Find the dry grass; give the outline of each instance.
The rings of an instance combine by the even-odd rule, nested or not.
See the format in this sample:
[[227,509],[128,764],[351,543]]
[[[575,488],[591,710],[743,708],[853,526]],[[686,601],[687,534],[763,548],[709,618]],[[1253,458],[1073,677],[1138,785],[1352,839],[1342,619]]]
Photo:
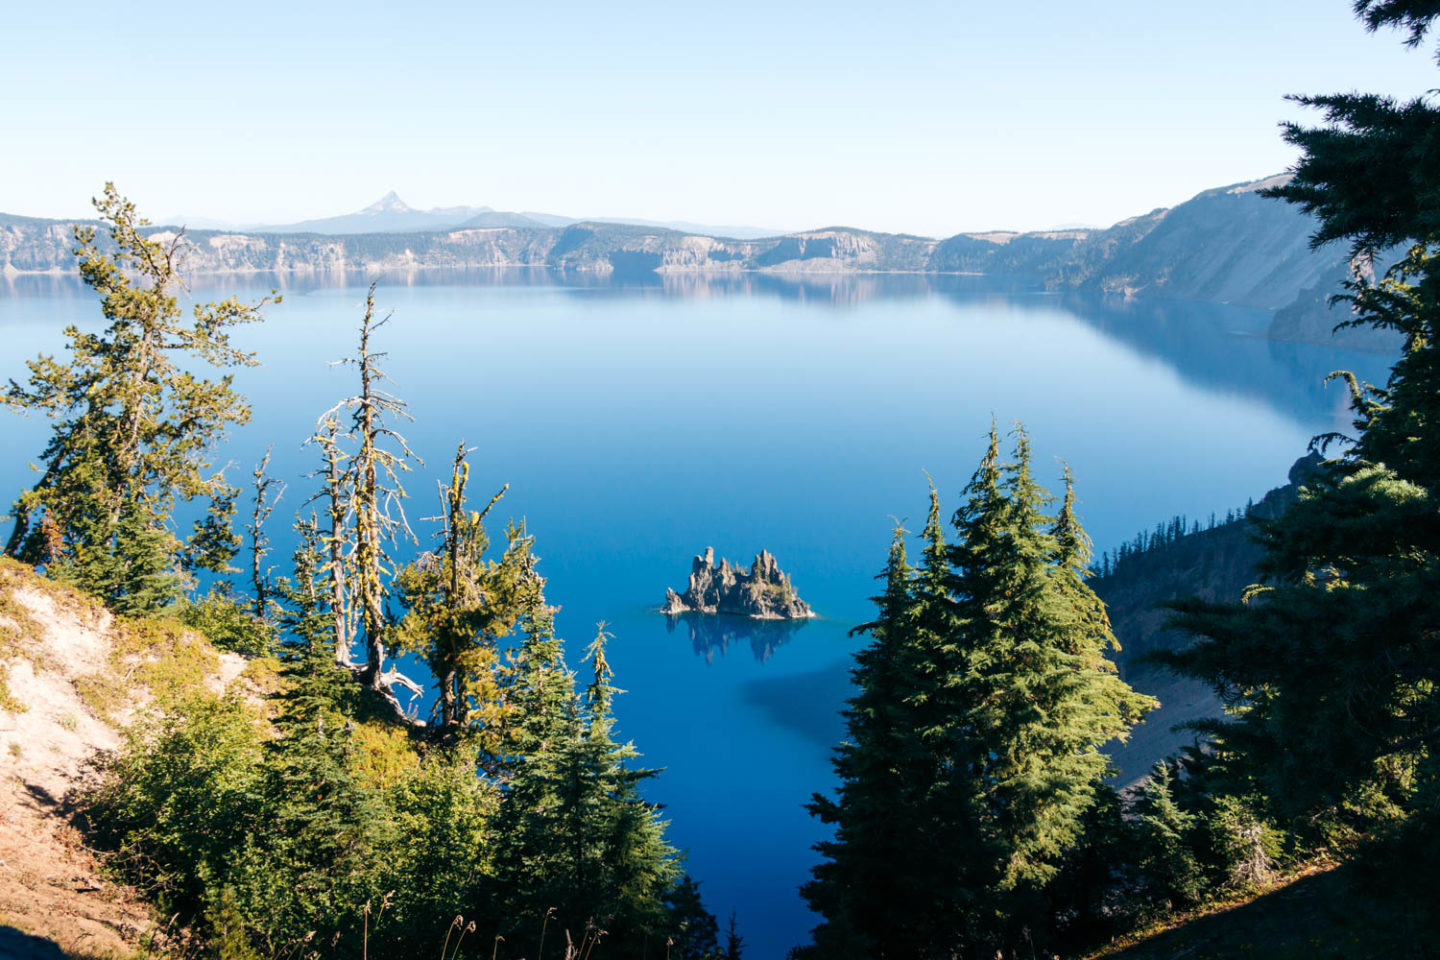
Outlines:
[[1368,960],[1378,957],[1400,957],[1429,955],[1405,940],[1414,919],[1388,915],[1389,907],[1369,896],[1361,896],[1354,887],[1351,868],[1327,863],[1308,865],[1263,888],[1167,918],[1120,939],[1104,949],[1085,956],[1084,960],[1235,960],[1240,957],[1261,960]]
[[[169,620],[120,622],[95,602],[64,585],[45,580],[26,565],[0,558],[0,666],[10,679],[0,711],[0,952],[0,956],[118,960],[142,956],[159,959],[157,925],[149,909],[133,890],[107,879],[67,818],[66,798],[80,786],[89,759],[120,744],[120,730],[145,706],[162,707],[182,694],[207,687],[218,692],[242,673],[246,663],[238,656],[220,655],[202,638]],[[252,673],[258,686],[266,671],[262,666]]]

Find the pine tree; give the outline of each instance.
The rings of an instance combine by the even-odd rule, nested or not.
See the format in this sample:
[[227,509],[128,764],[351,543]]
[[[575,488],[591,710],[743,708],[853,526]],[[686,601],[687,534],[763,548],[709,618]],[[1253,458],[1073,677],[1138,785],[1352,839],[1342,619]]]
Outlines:
[[[393,565],[387,547],[403,537],[414,538],[402,507],[406,492],[399,478],[416,458],[392,422],[410,419],[405,402],[382,388],[389,380],[380,364],[388,354],[372,349],[372,337],[391,317],[376,318],[373,283],[367,294],[356,355],[341,361],[357,369],[360,391],[325,413],[318,421],[316,439],[326,451],[333,538],[350,551],[333,563],[332,577],[342,572],[349,575],[341,602],[353,604],[367,654],[359,678],[369,689],[388,692],[389,686],[401,681],[418,693],[420,688],[392,671],[385,674],[386,647],[392,626],[385,607]],[[341,434],[338,419],[342,411],[349,411],[350,431]],[[347,457],[340,450],[340,440],[349,440],[356,448]],[[344,471],[334,478],[341,460],[345,461]],[[347,537],[340,536],[337,527],[347,529]]]
[[[852,676],[858,690],[846,709],[847,738],[836,749],[833,763],[841,785],[836,799],[815,794],[806,808],[824,823],[835,825],[835,838],[815,845],[825,860],[813,868],[814,878],[801,889],[811,908],[827,919],[813,932],[815,956],[865,954],[884,944],[887,956],[914,952],[929,927],[916,915],[917,895],[934,881],[933,870],[926,870],[924,793],[928,781],[927,758],[917,739],[916,699],[920,692],[921,665],[915,651],[918,583],[906,556],[905,531],[897,522],[882,579],[885,591],[874,599],[878,617],[851,632],[870,634],[872,642],[856,654]],[[937,497],[932,484],[931,512],[926,526],[927,560],[944,559]],[[897,858],[896,850],[912,852]]]
[[267,447],[266,453],[253,472],[252,487],[254,501],[250,523],[247,529],[251,559],[251,577],[254,617],[266,621],[271,615],[273,586],[271,575],[273,568],[265,566],[265,558],[270,551],[270,539],[264,526],[284,493],[286,485],[268,474],[271,448]]
[[727,924],[723,954],[723,960],[743,960],[744,950],[744,938],[738,932],[736,913],[733,909]]
[[1180,807],[1174,795],[1175,776],[1170,764],[1162,763],[1157,765],[1145,784],[1134,807],[1135,864],[1148,900],[1167,911],[1191,906],[1199,900],[1203,891],[1203,875],[1190,844],[1190,834],[1196,819]]
[[[52,421],[51,436],[41,456],[42,476],[16,503],[6,553],[46,567],[126,613],[149,613],[180,596],[182,568],[223,570],[239,544],[227,527],[236,493],[207,457],[229,426],[249,420],[249,407],[232,388],[232,378],[204,379],[188,369],[196,360],[218,368],[253,365],[254,357],[230,345],[230,327],[260,319],[260,310],[278,297],[247,305],[235,299],[195,306],[191,321],[184,321],[178,299],[185,242],[182,234],[165,241],[145,236],[146,220],[109,184],[94,206],[107,226],[108,246],[98,241],[95,227],[77,226],[74,235],[81,279],[99,295],[107,326],[100,334],[67,327],[68,359],[43,356],[29,362],[28,384],[12,382],[0,394],[0,402],[17,411],[42,413]],[[171,529],[174,506],[202,498],[211,499],[211,514],[186,544]]]
[[664,902],[667,913],[669,956],[672,960],[719,960],[718,925],[715,917],[704,908],[699,889],[700,885],[686,874],[665,895]]

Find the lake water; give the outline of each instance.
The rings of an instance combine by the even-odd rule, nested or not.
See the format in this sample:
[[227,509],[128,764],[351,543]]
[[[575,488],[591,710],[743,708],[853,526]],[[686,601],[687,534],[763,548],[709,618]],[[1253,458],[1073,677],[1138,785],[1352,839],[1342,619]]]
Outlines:
[[[895,516],[923,523],[928,470],[951,508],[980,455],[991,417],[1027,425],[1041,479],[1057,489],[1063,457],[1075,474],[1083,521],[1100,549],[1178,512],[1203,520],[1277,487],[1312,435],[1348,426],[1343,389],[1320,381],[1338,367],[1383,380],[1387,358],[1263,340],[1265,314],[1226,307],[1139,302],[1119,303],[991,290],[975,278],[855,277],[805,282],[753,276],[734,279],[570,280],[535,271],[383,280],[375,298],[394,317],[378,336],[388,370],[415,417],[406,434],[427,465],[409,480],[412,519],[435,514],[435,485],[460,439],[474,446],[471,490],[477,499],[510,482],[497,514],[526,517],[574,664],[602,618],[612,626],[620,729],[664,774],[646,790],[672,821],[669,833],[722,923],[733,909],[755,960],[779,959],[814,923],[797,894],[823,832],[800,805],[834,782],[828,760],[853,641],[847,629],[867,618]],[[353,390],[349,371],[326,363],[352,351],[365,290],[354,277],[349,286],[291,282],[266,322],[237,336],[264,364],[236,378],[257,409],[221,455],[241,482],[272,442],[274,471],[291,484],[277,521],[309,496],[313,453],[300,447],[319,413]],[[655,611],[667,586],[684,587],[692,556],[707,547],[744,564],[763,548],[772,551],[821,618],[791,629],[724,620],[669,623]],[[93,299],[69,282],[22,277],[0,287],[0,378],[23,377],[25,358],[61,348],[64,324],[100,325]],[[42,449],[45,423],[0,412],[0,491],[6,500],[30,480],[22,462]],[[200,300],[270,286],[267,278],[246,278],[195,291]]]

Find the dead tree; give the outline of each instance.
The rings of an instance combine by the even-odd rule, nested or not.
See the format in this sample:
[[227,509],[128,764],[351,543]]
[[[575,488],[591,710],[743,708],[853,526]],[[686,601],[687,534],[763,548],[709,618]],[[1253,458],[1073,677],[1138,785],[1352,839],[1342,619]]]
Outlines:
[[[265,529],[266,522],[285,492],[286,484],[267,474],[272,449],[268,446],[266,453],[254,470],[253,479],[254,505],[251,520],[247,530],[250,542],[251,562],[251,575],[254,597],[255,617],[263,619],[270,613],[271,597],[271,568],[264,566],[264,559],[270,550],[270,541]],[[270,490],[278,485],[278,489],[272,496]]]
[[[387,693],[397,684],[420,694],[424,690],[394,669],[384,670],[389,619],[386,613],[387,580],[394,570],[387,547],[402,538],[415,539],[403,511],[405,492],[399,475],[410,470],[410,461],[419,462],[402,435],[390,424],[399,419],[410,420],[404,401],[380,388],[389,380],[379,364],[388,354],[371,350],[371,336],[391,318],[375,319],[373,283],[367,294],[357,354],[340,362],[357,368],[360,378],[360,393],[342,401],[319,418],[320,436],[328,437],[327,460],[332,477],[338,469],[338,479],[332,482],[332,511],[339,511],[350,527],[348,563],[340,565],[347,574],[346,602],[353,608],[365,650],[365,662],[356,668],[360,681],[371,690]],[[341,468],[339,457],[340,439],[338,424],[343,410],[349,413],[350,422],[347,436],[355,448]]]
[[349,498],[346,493],[346,463],[348,459],[341,445],[342,434],[336,414],[333,409],[319,420],[315,435],[308,441],[320,445],[324,466],[317,474],[323,479],[323,488],[311,498],[325,500],[329,527],[323,538],[328,559],[323,569],[330,586],[329,603],[333,627],[334,655],[338,665],[351,668],[350,654],[352,617],[348,600],[349,534],[348,510]]

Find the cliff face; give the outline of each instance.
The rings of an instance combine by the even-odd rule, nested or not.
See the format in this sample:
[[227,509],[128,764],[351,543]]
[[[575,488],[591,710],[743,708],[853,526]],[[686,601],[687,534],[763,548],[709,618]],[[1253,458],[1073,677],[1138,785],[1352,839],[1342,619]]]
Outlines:
[[1171,615],[1163,604],[1191,596],[1210,602],[1234,602],[1259,578],[1255,568],[1262,555],[1252,518],[1276,518],[1297,497],[1298,489],[1320,458],[1312,455],[1297,461],[1290,471],[1287,485],[1271,491],[1249,511],[1249,517],[1183,536],[1173,542],[1122,559],[1109,576],[1094,579],[1089,583],[1104,603],[1121,649],[1118,659],[1121,674],[1135,689],[1158,697],[1162,704],[1135,730],[1129,743],[1111,753],[1121,770],[1121,783],[1143,777],[1156,762],[1194,740],[1194,733],[1172,730],[1178,724],[1224,715],[1221,703],[1209,687],[1144,660],[1152,651],[1182,648],[1191,638],[1166,627]]
[[[317,233],[192,231],[186,269],[195,274],[380,272],[397,270],[533,267],[606,275],[749,273],[795,276],[858,273],[974,273],[1013,287],[1087,290],[1125,296],[1226,303],[1277,311],[1271,337],[1332,344],[1331,329],[1340,318],[1324,301],[1346,275],[1346,250],[1333,245],[1317,252],[1307,246],[1315,221],[1284,202],[1262,197],[1258,191],[1284,179],[1271,179],[1206,191],[1171,209],[1157,210],[1102,230],[966,233],[941,240],[836,227],[753,240],[717,238],[650,226],[597,222],[555,226],[481,218],[460,227],[423,232],[326,235]],[[0,275],[74,271],[69,222],[0,215]],[[1343,345],[1391,350],[1394,340],[1366,329],[1345,333]],[[174,235],[175,227],[158,227],[156,233]]]
[[663,612],[673,617],[689,614],[732,614],[762,620],[798,620],[814,616],[809,606],[795,593],[789,577],[780,570],[773,555],[763,550],[748,569],[731,565],[723,557],[717,567],[714,562],[714,549],[707,547],[705,554],[694,557],[687,589],[683,595],[668,588]]

